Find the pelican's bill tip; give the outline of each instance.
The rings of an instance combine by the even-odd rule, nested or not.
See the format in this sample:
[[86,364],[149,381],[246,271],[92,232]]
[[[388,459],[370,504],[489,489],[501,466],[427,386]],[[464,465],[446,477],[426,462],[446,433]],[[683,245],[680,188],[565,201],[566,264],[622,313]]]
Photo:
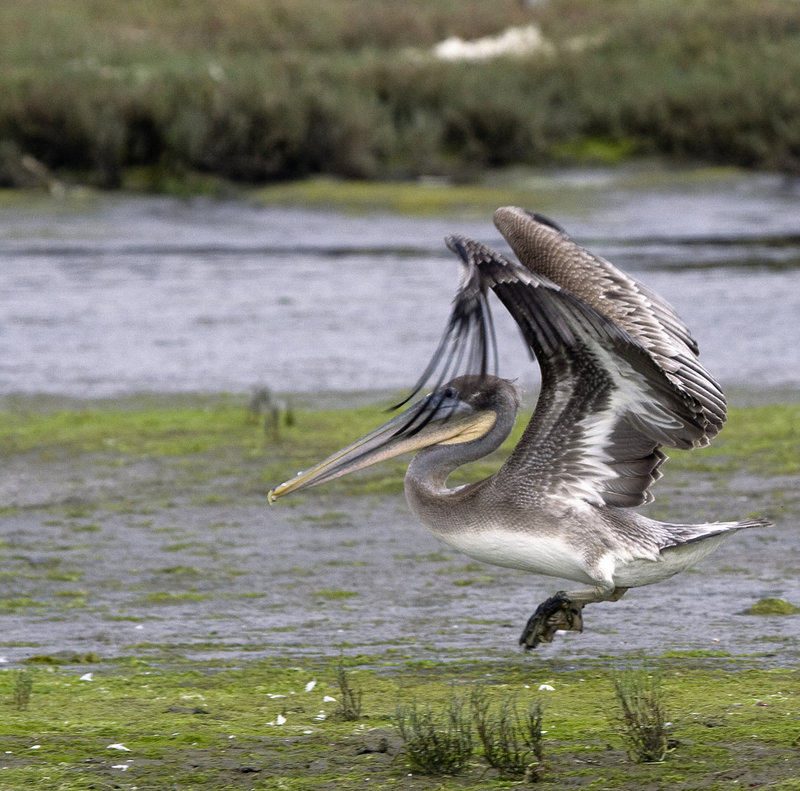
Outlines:
[[275,501],[282,497],[286,492],[286,483],[278,485],[274,488],[269,490],[267,494],[267,500],[269,505],[273,505]]

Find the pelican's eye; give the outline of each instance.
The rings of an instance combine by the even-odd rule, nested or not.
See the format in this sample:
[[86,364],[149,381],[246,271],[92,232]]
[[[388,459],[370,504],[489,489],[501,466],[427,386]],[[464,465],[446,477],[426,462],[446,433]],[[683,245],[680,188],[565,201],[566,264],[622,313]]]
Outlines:
[[449,386],[444,390],[442,394],[442,398],[448,400],[453,400],[458,399],[458,392],[455,387]]

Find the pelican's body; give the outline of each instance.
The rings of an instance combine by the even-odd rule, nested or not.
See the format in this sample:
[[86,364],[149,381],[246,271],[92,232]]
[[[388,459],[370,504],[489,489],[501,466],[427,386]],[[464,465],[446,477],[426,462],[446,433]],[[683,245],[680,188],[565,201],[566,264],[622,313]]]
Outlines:
[[[725,399],[718,385],[697,360],[697,344],[670,305],[609,263],[580,248],[555,225],[523,210],[509,207],[497,210],[494,220],[518,256],[519,264],[472,240],[454,236],[446,240],[465,266],[446,336],[414,392],[441,366],[443,379],[466,360],[468,372],[438,385],[432,393],[380,428],[270,493],[270,500],[297,489],[340,476],[401,453],[418,449],[405,474],[405,493],[411,509],[419,521],[442,541],[480,561],[570,580],[589,587],[557,594],[542,603],[528,622],[519,641],[528,649],[551,639],[557,629],[582,629],[581,610],[586,603],[618,599],[629,588],[659,582],[693,565],[738,529],[769,524],[764,519],[689,525],[658,522],[630,509],[653,499],[649,489],[666,457],[660,447],[692,448],[706,445],[725,423]],[[476,483],[450,489],[446,481],[455,468],[490,454],[509,436],[520,402],[514,384],[486,372],[492,337],[486,294],[491,288],[516,320],[542,370],[542,387],[534,415],[514,451],[496,473]]]

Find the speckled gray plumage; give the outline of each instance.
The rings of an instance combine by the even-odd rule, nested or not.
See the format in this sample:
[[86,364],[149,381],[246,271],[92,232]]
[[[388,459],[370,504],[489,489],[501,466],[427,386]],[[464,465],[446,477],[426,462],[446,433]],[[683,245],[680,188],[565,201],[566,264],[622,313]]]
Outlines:
[[665,301],[606,261],[579,247],[556,226],[518,208],[498,209],[494,218],[524,266],[473,240],[457,236],[447,238],[448,246],[458,254],[465,268],[443,345],[437,351],[438,358],[463,354],[468,337],[485,346],[488,306],[485,295],[491,289],[513,316],[542,369],[542,386],[536,409],[520,441],[500,470],[484,481],[456,489],[448,489],[445,480],[454,467],[486,455],[500,445],[510,428],[508,415],[517,408],[512,384],[485,373],[458,378],[440,386],[456,390],[462,402],[497,412],[499,421],[488,434],[463,444],[434,445],[421,451],[408,467],[406,496],[419,520],[448,543],[483,560],[607,587],[628,568],[627,582],[633,585],[637,574],[650,583],[658,576],[654,569],[632,572],[642,561],[657,563],[669,547],[671,563],[661,565],[665,578],[680,570],[707,551],[696,543],[740,528],[765,524],[763,520],[692,525],[663,524],[628,509],[652,501],[650,486],[660,477],[664,446],[687,448],[705,446],[725,421],[725,399],[718,385],[697,360],[697,346],[688,329]]

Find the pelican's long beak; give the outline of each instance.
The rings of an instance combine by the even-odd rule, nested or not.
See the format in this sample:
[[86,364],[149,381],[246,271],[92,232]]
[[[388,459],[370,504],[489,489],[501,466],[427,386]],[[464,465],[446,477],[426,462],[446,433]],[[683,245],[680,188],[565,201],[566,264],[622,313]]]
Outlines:
[[445,406],[440,399],[428,396],[373,431],[306,471],[298,473],[295,477],[281,484],[268,493],[268,502],[272,503],[286,494],[337,478],[405,453],[416,451],[434,444],[466,441],[487,431],[486,412],[476,412],[462,401]]

